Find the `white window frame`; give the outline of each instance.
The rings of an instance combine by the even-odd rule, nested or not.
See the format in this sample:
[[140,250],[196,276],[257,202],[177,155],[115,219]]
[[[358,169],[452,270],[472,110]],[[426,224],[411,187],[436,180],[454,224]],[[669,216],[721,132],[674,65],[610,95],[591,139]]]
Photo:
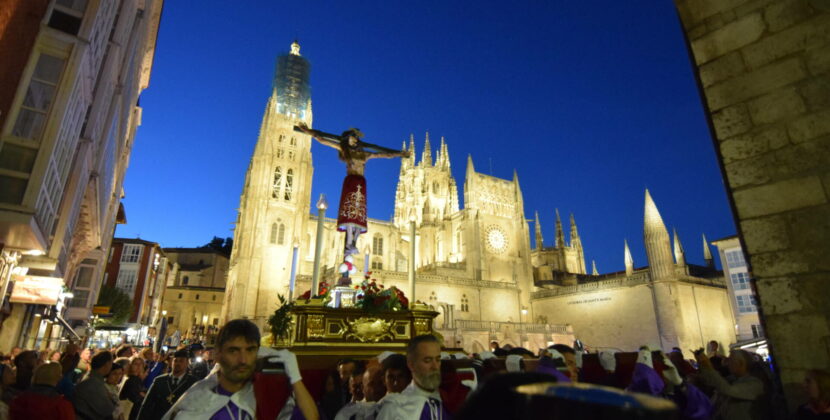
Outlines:
[[121,258],[119,263],[139,263],[142,253],[143,245],[137,244],[124,244],[122,250]]

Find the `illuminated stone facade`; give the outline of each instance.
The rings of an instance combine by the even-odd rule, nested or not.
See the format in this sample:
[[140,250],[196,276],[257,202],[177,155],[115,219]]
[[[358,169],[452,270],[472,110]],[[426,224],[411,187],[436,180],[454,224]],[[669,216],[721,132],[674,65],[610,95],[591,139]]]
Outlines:
[[[668,236],[652,201],[647,208],[647,227],[658,233],[650,243],[649,258],[658,262],[660,277],[651,277],[647,268],[601,276],[586,274],[584,253],[575,222],[571,216],[569,243],[557,216],[555,246],[532,249],[518,174],[508,181],[476,172],[471,156],[467,158],[464,185],[464,208],[460,207],[458,185],[452,175],[449,148],[443,137],[434,155],[428,133],[419,160],[413,136],[403,147],[411,157],[402,159],[392,221],[369,219],[368,232],[360,237],[355,262],[358,268],[369,269],[380,283],[407,290],[407,272],[410,243],[410,220],[416,221],[416,299],[434,306],[440,313],[435,326],[445,337],[448,344],[474,351],[486,349],[490,339],[535,349],[557,342],[571,343],[574,333],[590,345],[632,349],[642,344],[661,344],[667,349],[675,345],[701,346],[700,337],[732,343],[732,320],[721,272],[674,262]],[[279,95],[275,88],[267,104],[257,145],[248,170],[240,204],[223,313],[223,319],[246,317],[261,325],[278,304],[277,294],[288,295],[293,261],[296,254],[296,295],[309,289],[313,264],[317,218],[310,215],[312,170],[311,138],[291,128],[300,121],[312,125],[310,99],[304,112],[280,113]],[[332,282],[337,275],[334,269],[342,259],[344,234],[337,232],[334,219],[325,219],[321,263],[324,280]],[[611,299],[590,302],[599,290]],[[540,224],[536,223],[537,244],[542,244]],[[659,290],[654,299],[650,291],[655,284]],[[573,300],[586,300],[585,304],[573,305]],[[329,202],[336,203],[338,197],[329,197]],[[299,54],[299,46],[291,54]]]

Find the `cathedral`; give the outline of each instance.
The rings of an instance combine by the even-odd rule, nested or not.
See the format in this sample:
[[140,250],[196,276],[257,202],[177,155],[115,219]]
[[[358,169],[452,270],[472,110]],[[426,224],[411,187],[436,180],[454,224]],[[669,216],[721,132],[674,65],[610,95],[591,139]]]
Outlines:
[[[724,346],[735,341],[734,321],[722,272],[715,270],[709,252],[706,266],[686,264],[680,239],[675,235],[673,244],[649,191],[645,192],[644,235],[649,265],[635,268],[628,246],[624,244],[625,271],[605,274],[587,273],[583,248],[574,217],[570,217],[568,241],[558,212],[556,216],[554,245],[546,248],[538,213],[534,222],[535,250],[532,246],[518,174],[505,180],[477,172],[472,158],[467,156],[461,208],[458,185],[451,172],[450,147],[442,137],[435,148],[427,132],[419,158],[413,136],[402,147],[410,156],[401,160],[392,221],[368,219],[368,232],[359,237],[354,263],[382,284],[406,290],[410,245],[415,240],[416,300],[432,305],[440,314],[434,327],[443,334],[447,346],[478,352],[488,348],[490,340],[534,350],[556,343],[570,344],[576,337],[593,349],[633,350],[644,344],[669,350],[676,346],[685,349],[701,347],[706,341],[717,340]],[[287,296],[293,283],[296,296],[310,289],[315,249],[317,217],[312,211],[311,189],[313,172],[310,136],[292,129],[301,122],[311,127],[313,121],[309,82],[310,66],[295,41],[287,54],[278,57],[271,93],[267,101],[256,146],[247,171],[238,210],[222,319],[249,318],[264,328],[267,317],[278,307],[278,295]],[[344,234],[337,231],[335,219],[324,218],[321,262],[322,280],[333,283],[339,275],[335,269],[343,259]],[[416,226],[414,238],[409,232],[413,220]]]

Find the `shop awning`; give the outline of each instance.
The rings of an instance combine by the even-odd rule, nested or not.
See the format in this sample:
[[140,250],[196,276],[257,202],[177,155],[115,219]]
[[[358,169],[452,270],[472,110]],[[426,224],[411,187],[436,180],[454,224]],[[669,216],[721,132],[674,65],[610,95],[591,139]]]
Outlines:
[[75,339],[80,341],[82,339],[81,338],[69,324],[60,315],[56,315],[56,320],[59,322],[66,332],[68,331]]

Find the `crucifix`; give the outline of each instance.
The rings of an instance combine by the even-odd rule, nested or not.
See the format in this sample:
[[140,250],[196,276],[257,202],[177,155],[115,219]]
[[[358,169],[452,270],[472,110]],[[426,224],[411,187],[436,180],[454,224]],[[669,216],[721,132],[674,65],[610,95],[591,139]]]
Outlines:
[[344,247],[344,263],[347,269],[341,271],[341,278],[337,285],[350,285],[349,272],[354,272],[351,255],[358,253],[356,245],[359,235],[367,232],[367,221],[366,204],[367,193],[364,172],[366,161],[375,158],[409,157],[409,152],[390,149],[362,141],[363,133],[355,127],[345,131],[340,135],[333,134],[312,129],[303,123],[299,123],[293,130],[308,134],[322,144],[338,150],[338,158],[346,164],[346,170],[347,174],[343,182],[337,220],[337,230],[346,233],[346,239]]

